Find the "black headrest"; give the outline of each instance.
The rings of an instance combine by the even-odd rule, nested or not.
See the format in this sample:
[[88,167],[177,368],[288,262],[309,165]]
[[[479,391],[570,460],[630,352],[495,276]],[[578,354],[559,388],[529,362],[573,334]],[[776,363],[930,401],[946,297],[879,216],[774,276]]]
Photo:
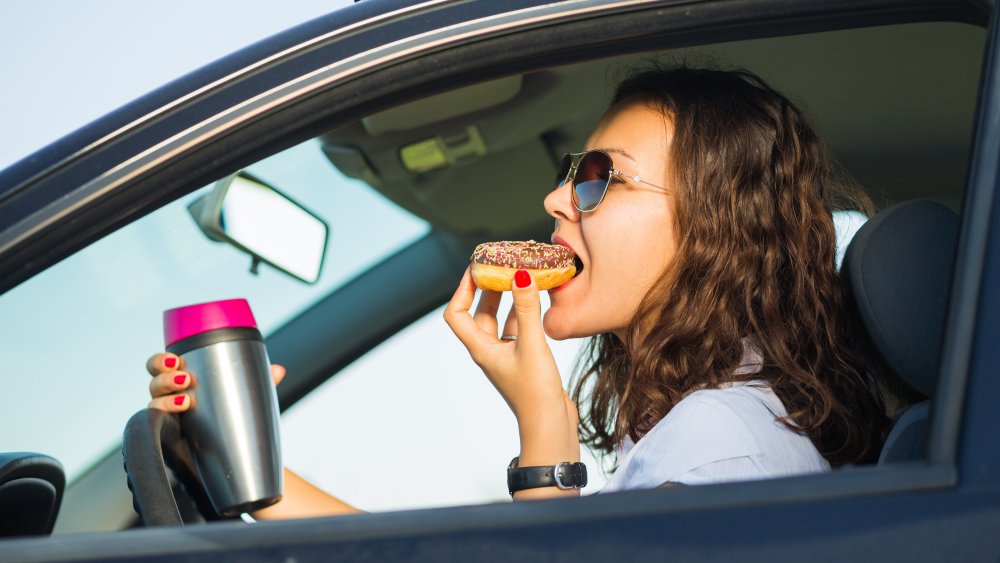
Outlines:
[[863,322],[879,354],[897,375],[916,391],[929,398],[935,392],[959,229],[959,216],[941,204],[930,201],[911,201],[892,206],[879,213],[860,228],[847,249],[842,270]]
[[65,475],[61,464],[55,459],[42,454],[26,452],[2,452],[0,456],[0,538],[13,536],[44,535],[51,533],[60,507],[65,485]]

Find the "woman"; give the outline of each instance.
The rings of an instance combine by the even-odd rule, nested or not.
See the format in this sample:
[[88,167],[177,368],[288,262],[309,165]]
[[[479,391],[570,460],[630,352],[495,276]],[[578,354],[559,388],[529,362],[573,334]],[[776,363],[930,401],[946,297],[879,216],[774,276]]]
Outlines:
[[[468,270],[445,311],[444,318],[517,416],[521,445],[516,467],[550,467],[578,461],[580,437],[599,452],[616,454],[618,467],[604,491],[651,487],[669,483],[698,484],[825,471],[844,464],[875,461],[888,423],[876,384],[861,357],[852,322],[845,316],[835,258],[832,206],[862,204],[836,183],[820,141],[794,105],[750,73],[679,68],[641,72],[621,83],[610,107],[587,142],[585,153],[565,157],[555,189],[545,198],[545,209],[555,220],[552,242],[572,247],[583,266],[577,278],[550,292],[551,306],[542,320],[536,284],[525,271],[515,276],[514,306],[501,331],[496,314],[500,294],[484,292],[472,313],[475,290]],[[345,511],[350,509],[290,474],[285,501],[260,515],[288,516]],[[544,334],[556,339],[593,337],[572,399],[564,390]],[[153,406],[176,412],[186,407],[180,375],[174,358],[162,354],[151,359]],[[578,489],[545,486],[515,490],[516,500],[579,494]]]

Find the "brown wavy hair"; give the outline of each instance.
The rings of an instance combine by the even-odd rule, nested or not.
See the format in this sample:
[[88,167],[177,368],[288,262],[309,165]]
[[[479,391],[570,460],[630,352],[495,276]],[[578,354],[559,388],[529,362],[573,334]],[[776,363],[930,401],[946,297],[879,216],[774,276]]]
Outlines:
[[[581,407],[581,440],[605,455],[627,436],[638,441],[689,392],[734,381],[766,380],[785,406],[788,416],[780,419],[787,427],[807,435],[832,466],[876,461],[889,423],[876,373],[864,353],[863,330],[845,308],[842,286],[835,262],[835,233],[831,213],[835,209],[857,209],[872,214],[871,200],[835,173],[820,138],[796,106],[751,72],[678,68],[641,70],[619,84],[611,108],[642,102],[661,111],[674,127],[673,142],[665,150],[675,203],[677,250],[674,260],[642,301],[623,339],[611,333],[595,336],[584,351],[572,396]],[[744,339],[753,343],[764,358],[760,373],[739,375]]]

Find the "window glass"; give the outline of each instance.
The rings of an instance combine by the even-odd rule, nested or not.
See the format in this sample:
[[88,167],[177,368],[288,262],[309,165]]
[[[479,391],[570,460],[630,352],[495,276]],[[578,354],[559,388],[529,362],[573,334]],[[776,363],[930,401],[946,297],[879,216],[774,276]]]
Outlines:
[[265,335],[337,287],[429,231],[426,223],[394,206],[363,183],[343,177],[322,154],[317,142],[306,142],[253,165],[248,170],[318,214],[331,225],[331,235],[321,279],[311,286],[262,264],[257,275],[250,274],[250,258],[230,246],[208,240],[195,224],[186,206],[211,190],[211,185],[181,199],[108,236],[0,297],[0,357],[4,357],[7,399],[0,429],[0,451],[35,451],[56,457],[63,463],[70,480],[118,445],[126,420],[148,402],[146,359],[163,348],[162,310],[183,305],[233,297],[248,298],[260,328]]

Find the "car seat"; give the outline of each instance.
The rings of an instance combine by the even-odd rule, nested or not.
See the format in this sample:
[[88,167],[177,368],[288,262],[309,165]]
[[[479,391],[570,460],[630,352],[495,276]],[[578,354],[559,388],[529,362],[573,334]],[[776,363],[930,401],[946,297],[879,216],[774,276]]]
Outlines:
[[23,452],[0,453],[0,537],[6,537],[51,534],[61,503],[65,484],[65,476],[62,466],[56,459],[42,454]]
[[954,211],[936,202],[919,200],[902,203],[886,208],[861,227],[847,249],[842,271],[850,297],[878,354],[893,373],[923,400],[900,412],[883,447],[878,463],[883,464],[925,459],[932,398],[936,389],[959,229],[959,217]]

